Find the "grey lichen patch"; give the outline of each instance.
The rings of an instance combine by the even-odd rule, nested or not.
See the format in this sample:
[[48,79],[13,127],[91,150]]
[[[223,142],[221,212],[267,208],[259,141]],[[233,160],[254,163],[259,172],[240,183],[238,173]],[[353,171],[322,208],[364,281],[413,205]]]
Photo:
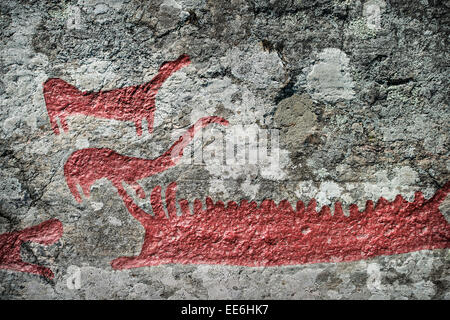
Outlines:
[[20,182],[15,178],[3,178],[3,176],[0,182],[0,200],[18,200],[23,199],[24,195]]
[[281,142],[287,145],[288,149],[293,150],[297,150],[309,135],[313,133],[314,129],[317,124],[317,117],[313,112],[313,102],[307,94],[299,95],[296,94],[281,101],[278,105],[274,116],[275,124],[281,128]]
[[349,28],[350,32],[357,37],[363,40],[371,38],[375,36],[376,36],[377,32],[367,24],[366,18],[360,18],[355,20],[350,23]]
[[59,4],[48,11],[48,13],[51,18],[58,19],[66,19],[70,14],[71,13],[67,10],[69,7],[69,5],[67,1],[64,0],[59,3]]
[[399,86],[392,86],[387,89],[387,103],[397,103],[408,104],[414,106],[418,106],[422,102],[421,95],[421,88],[417,87],[410,86],[404,85]]
[[255,45],[249,48],[242,49],[240,48],[234,48],[230,50],[224,60],[225,63],[230,66],[232,75],[257,89],[263,89],[268,90],[280,88],[287,79],[282,60],[279,56],[276,51],[267,51],[262,49],[264,47]]

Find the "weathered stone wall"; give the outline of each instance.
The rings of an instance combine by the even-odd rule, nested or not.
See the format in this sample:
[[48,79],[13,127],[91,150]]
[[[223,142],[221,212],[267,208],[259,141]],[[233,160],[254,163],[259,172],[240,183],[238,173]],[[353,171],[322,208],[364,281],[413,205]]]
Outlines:
[[[5,0],[0,2],[0,104],[0,247],[0,297],[8,299],[450,299],[449,240],[449,176],[449,1],[427,0],[293,0],[249,1],[233,0],[97,0],[33,1]],[[315,198],[318,210],[328,204],[333,215],[336,201],[341,203],[346,218],[317,220],[306,228],[297,228],[296,212],[246,210],[247,218],[236,219],[243,211],[242,207],[229,216],[217,209],[210,214],[198,212],[189,221],[182,215],[168,221],[179,228],[170,234],[165,224],[153,216],[158,206],[150,203],[156,186],[161,186],[163,210],[170,214],[172,204],[181,213],[180,199],[188,200],[192,212],[194,199],[200,199],[205,210],[207,197],[225,202],[247,199],[260,205],[264,199],[272,199],[277,205],[286,198],[295,210],[298,199],[307,206]],[[141,88],[127,94],[112,90],[142,85],[153,79],[164,62],[173,61],[185,53],[191,62],[171,74],[162,84],[155,97],[153,131],[149,133],[148,118],[142,121],[142,133],[138,135],[136,117],[124,121],[117,115]],[[270,161],[240,161],[225,165],[219,155],[224,143],[239,141],[252,130],[273,136],[259,140],[259,144],[269,141]],[[226,119],[230,125],[208,124],[185,148],[182,159],[163,168],[144,160],[160,158],[198,119],[214,116]],[[368,199],[376,202],[382,197],[392,202],[399,193],[406,200],[374,213],[350,214],[350,204],[357,204],[362,212]],[[49,85],[48,101],[44,96],[44,82],[56,77],[84,92],[84,98]],[[76,175],[93,179],[78,203],[67,181]],[[107,156],[73,157],[72,172],[67,164],[76,150],[111,149]],[[52,129],[49,107],[53,102],[67,118],[56,120],[59,132]],[[371,234],[352,237],[350,226],[364,223],[375,226],[367,229]],[[139,256],[144,250],[148,254],[128,269],[119,256]],[[119,93],[111,98],[116,108],[93,95],[96,91]],[[305,235],[303,255],[290,237],[294,233]],[[49,268],[34,274],[19,260]],[[50,219],[53,224],[19,234],[12,232],[36,226]],[[176,201],[170,204],[170,183],[177,182]],[[154,242],[161,243],[159,253],[141,247]],[[104,116],[93,116],[96,106],[107,106]],[[68,113],[77,100],[84,111]],[[428,202],[414,201],[418,190]],[[137,176],[142,167],[150,166],[148,173]],[[120,167],[112,153],[123,156]],[[270,211],[274,219],[258,218]],[[149,218],[136,219],[143,209]],[[152,102],[134,101],[138,108]],[[135,182],[142,187],[145,195],[140,196]],[[226,247],[237,251],[229,257]],[[211,253],[207,262],[201,252]],[[307,209],[302,215],[318,214]]]

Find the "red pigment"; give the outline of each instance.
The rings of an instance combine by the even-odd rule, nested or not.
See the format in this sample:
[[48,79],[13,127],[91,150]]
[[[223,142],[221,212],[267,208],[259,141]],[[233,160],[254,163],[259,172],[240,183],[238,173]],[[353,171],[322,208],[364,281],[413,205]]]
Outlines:
[[42,266],[29,263],[22,260],[20,252],[22,243],[29,241],[45,245],[49,245],[54,243],[60,239],[63,233],[63,227],[61,222],[55,218],[44,222],[38,225],[18,231],[6,233],[0,235],[0,269],[4,269],[42,275],[50,279],[54,278],[53,272],[48,268]]
[[89,197],[91,185],[98,179],[107,178],[116,187],[120,195],[127,195],[122,183],[123,181],[134,188],[139,197],[145,198],[144,191],[137,181],[151,176],[164,171],[171,167],[175,166],[182,156],[184,148],[190,143],[198,131],[210,124],[215,123],[223,125],[228,125],[228,121],[219,117],[211,116],[200,119],[183,134],[166,152],[156,159],[143,159],[119,154],[111,149],[103,148],[87,148],[76,151],[69,157],[64,166],[64,173],[68,187],[78,202],[82,201],[81,196],[77,189],[78,183],[86,197]]
[[68,132],[68,126],[66,120],[66,116],[79,114],[101,118],[112,119],[123,121],[131,121],[135,122],[137,132],[138,136],[142,134],[142,119],[146,118],[148,125],[148,129],[151,134],[153,127],[156,95],[164,82],[175,72],[191,63],[188,55],[181,55],[178,59],[164,63],[160,68],[157,75],[149,82],[140,85],[105,91],[96,92],[80,91],[74,86],[61,79],[55,78],[48,79],[43,86],[44,97],[52,128],[55,134],[59,134],[59,128],[56,119],[58,117],[62,126],[64,131]]
[[408,202],[398,195],[392,203],[381,197],[376,204],[369,200],[364,211],[359,211],[356,205],[350,205],[350,215],[345,217],[340,202],[335,203],[333,215],[329,206],[324,206],[320,211],[316,211],[316,200],[312,199],[306,208],[302,201],[298,201],[294,210],[287,200],[281,201],[277,206],[273,200],[265,200],[258,206],[256,202],[241,201],[239,205],[235,202],[230,202],[226,205],[220,201],[215,203],[208,196],[205,209],[200,200],[196,199],[191,213],[188,201],[184,199],[178,201],[182,214],[176,216],[176,183],[170,183],[165,195],[167,214],[164,209],[161,197],[161,187],[157,185],[151,194],[151,203],[154,216],[146,213],[136,205],[126,193],[119,191],[130,213],[139,220],[145,229],[145,239],[139,256],[118,258],[111,262],[113,269],[124,269],[173,263],[182,264],[220,264],[250,266],[274,266],[326,262],[350,261],[427,249],[450,248],[450,226],[439,210],[439,206],[450,190],[450,181],[430,199],[426,200],[421,192],[416,192],[414,202]]

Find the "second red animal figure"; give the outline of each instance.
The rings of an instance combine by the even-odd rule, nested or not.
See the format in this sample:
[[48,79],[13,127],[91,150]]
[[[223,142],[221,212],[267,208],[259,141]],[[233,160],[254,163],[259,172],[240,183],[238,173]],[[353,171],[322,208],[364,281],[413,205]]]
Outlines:
[[3,269],[28,273],[42,275],[50,279],[54,279],[54,273],[49,268],[39,265],[26,262],[22,260],[21,251],[22,244],[25,242],[32,242],[44,245],[49,245],[55,243],[62,237],[63,231],[62,223],[57,219],[52,219],[42,222],[41,224],[18,231],[6,233],[0,235],[0,269]]
[[79,184],[85,196],[89,196],[92,184],[99,179],[106,178],[111,181],[121,195],[126,192],[122,184],[124,182],[132,186],[135,190],[138,196],[145,198],[144,192],[138,181],[164,171],[176,165],[182,156],[184,149],[194,137],[195,133],[210,124],[215,123],[223,125],[228,125],[228,121],[220,117],[213,116],[200,119],[193,125],[163,154],[155,159],[143,159],[119,154],[111,149],[103,148],[88,148],[75,151],[68,159],[64,167],[64,173],[68,187],[77,201],[82,202],[81,196],[76,188]]

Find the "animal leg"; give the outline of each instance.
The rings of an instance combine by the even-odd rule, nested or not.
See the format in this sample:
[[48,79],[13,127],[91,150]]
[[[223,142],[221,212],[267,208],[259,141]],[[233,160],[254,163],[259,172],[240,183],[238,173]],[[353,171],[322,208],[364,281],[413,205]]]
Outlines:
[[68,132],[69,128],[68,127],[67,120],[66,122],[65,116],[60,115],[60,117],[59,117],[61,125],[64,131],[64,132]]
[[53,130],[55,135],[59,135],[60,132],[59,131],[58,122],[57,124],[56,117],[54,115],[50,115],[49,113],[50,121],[52,129]]
[[143,135],[142,134],[142,119],[137,119],[136,121],[135,119],[135,124],[138,137],[139,136]]

